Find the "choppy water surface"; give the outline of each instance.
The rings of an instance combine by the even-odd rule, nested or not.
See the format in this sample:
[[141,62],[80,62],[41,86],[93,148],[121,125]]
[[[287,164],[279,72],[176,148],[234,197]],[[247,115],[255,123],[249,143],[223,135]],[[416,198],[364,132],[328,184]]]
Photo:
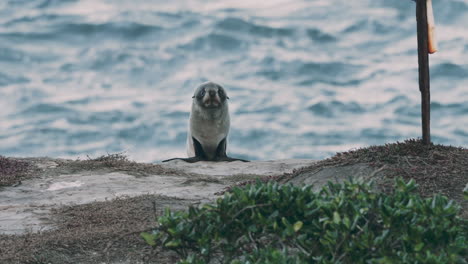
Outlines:
[[[178,1],[114,0],[0,0],[0,154],[10,156],[86,157],[124,151],[137,161],[155,161],[185,154],[185,140],[192,93],[198,83],[209,80],[223,84],[229,92],[232,119],[229,149],[230,155],[249,159],[320,158],[355,147],[379,144],[420,136],[420,122],[414,3],[408,0],[371,0],[351,1],[329,0],[215,1],[193,0]],[[434,143],[468,146],[468,0],[434,1],[440,52],[430,56],[432,84],[432,134]]]

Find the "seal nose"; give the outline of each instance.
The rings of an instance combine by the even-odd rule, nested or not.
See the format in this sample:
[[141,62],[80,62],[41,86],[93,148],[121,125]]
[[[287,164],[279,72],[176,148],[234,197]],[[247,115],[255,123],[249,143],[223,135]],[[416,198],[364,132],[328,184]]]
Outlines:
[[212,90],[210,90],[209,93],[210,97],[214,97],[216,95],[216,91]]

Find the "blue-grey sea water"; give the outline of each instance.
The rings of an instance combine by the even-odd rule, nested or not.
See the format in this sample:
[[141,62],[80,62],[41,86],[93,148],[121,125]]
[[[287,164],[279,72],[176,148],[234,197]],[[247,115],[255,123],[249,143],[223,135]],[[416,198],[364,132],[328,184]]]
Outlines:
[[[297,158],[321,159],[348,149],[421,137],[418,81],[415,3],[409,0],[272,0],[266,1],[225,0],[0,0],[0,156],[45,156],[69,158],[84,158],[122,151],[135,160],[152,162],[173,157],[185,157],[185,144],[192,92],[199,83],[209,80],[222,84],[228,91],[231,116],[231,127],[228,151],[231,156],[255,160]],[[468,147],[468,0],[433,0],[439,49],[438,53],[430,55],[432,103],[432,140],[437,143]]]

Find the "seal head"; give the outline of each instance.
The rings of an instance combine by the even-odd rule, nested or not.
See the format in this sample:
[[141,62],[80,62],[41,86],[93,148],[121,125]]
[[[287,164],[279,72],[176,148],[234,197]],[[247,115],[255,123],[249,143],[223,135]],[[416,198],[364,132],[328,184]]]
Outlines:
[[219,85],[212,82],[207,82],[202,84],[197,88],[193,97],[191,97],[195,99],[194,102],[201,107],[208,109],[214,109],[219,108],[226,104],[226,100],[229,99],[223,87]]

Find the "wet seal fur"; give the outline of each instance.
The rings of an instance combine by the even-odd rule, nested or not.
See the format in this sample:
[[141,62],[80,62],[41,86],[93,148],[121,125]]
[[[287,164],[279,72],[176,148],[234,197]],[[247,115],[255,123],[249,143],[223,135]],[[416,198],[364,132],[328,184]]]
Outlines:
[[223,87],[213,82],[205,82],[196,88],[193,98],[189,124],[189,130],[187,140],[187,153],[189,158],[175,158],[162,161],[167,162],[173,160],[182,160],[191,163],[202,161],[239,161],[248,162],[247,160],[228,157],[226,153],[227,143],[227,138],[230,126],[230,120],[227,99],[229,99]]

